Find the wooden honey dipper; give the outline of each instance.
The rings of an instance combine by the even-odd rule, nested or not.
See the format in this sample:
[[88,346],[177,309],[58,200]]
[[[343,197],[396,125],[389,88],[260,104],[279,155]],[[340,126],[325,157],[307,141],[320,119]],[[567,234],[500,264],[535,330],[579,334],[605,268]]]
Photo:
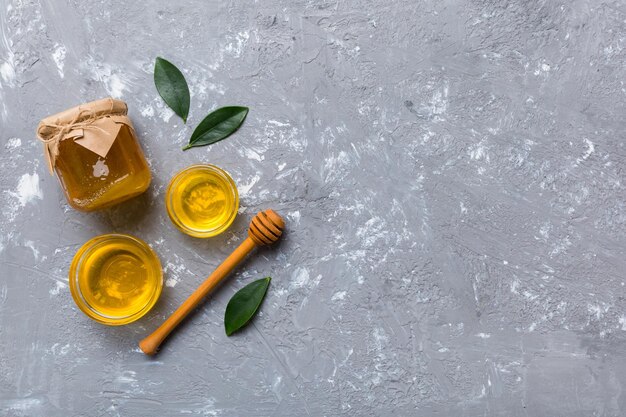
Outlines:
[[284,227],[284,221],[281,216],[272,210],[268,209],[257,214],[251,221],[248,232],[248,236],[182,304],[177,310],[173,312],[167,320],[149,336],[138,343],[140,348],[146,355],[154,355],[163,341],[190,312],[195,309],[205,296],[243,260],[255,247],[273,244],[281,237]]

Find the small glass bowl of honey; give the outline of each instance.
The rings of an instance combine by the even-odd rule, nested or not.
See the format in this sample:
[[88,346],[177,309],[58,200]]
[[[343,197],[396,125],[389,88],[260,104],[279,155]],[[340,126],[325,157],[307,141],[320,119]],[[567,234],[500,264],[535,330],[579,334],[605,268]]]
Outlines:
[[157,256],[147,243],[133,236],[122,234],[108,234],[95,237],[84,244],[75,255],[70,267],[69,280],[71,294],[78,307],[89,317],[102,324],[114,326],[131,323],[146,314],[154,305],[160,296],[163,285],[163,275],[161,265]]
[[216,166],[208,164],[202,165],[193,165],[177,173],[171,180],[167,190],[166,199],[166,206],[168,215],[177,228],[188,235],[201,238],[213,237],[225,231],[233,222],[237,214],[239,206],[239,197],[235,182],[227,172]]

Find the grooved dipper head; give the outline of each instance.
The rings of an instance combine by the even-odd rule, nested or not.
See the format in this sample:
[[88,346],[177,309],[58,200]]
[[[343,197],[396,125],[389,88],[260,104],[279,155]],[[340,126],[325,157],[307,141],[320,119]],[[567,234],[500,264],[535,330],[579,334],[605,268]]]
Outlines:
[[248,233],[249,237],[259,246],[268,245],[272,244],[280,238],[284,229],[284,221],[281,216],[272,210],[268,209],[257,214],[251,221]]

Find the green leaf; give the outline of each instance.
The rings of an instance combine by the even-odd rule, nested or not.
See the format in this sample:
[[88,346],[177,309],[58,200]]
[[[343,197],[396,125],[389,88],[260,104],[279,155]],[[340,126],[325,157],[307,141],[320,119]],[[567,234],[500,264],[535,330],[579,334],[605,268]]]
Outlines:
[[160,95],[169,107],[186,123],[189,111],[190,103],[190,95],[188,86],[183,74],[176,66],[163,58],[157,57],[154,70],[154,80],[156,88]]
[[230,300],[226,308],[224,322],[226,334],[229,336],[246,325],[256,313],[267,291],[271,278],[270,276],[253,282],[249,284],[237,292]]
[[217,109],[204,118],[194,131],[187,145],[182,150],[186,150],[190,148],[208,145],[224,139],[236,131],[241,125],[245,119],[249,110],[247,107],[235,106],[229,106]]

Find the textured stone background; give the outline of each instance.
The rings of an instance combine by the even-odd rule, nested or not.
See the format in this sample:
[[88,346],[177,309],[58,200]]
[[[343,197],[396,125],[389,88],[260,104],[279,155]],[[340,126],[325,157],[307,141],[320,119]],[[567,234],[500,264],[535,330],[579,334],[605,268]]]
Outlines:
[[[625,138],[626,6],[623,1],[279,1],[72,1],[0,0],[0,416],[273,416],[396,415],[449,416],[626,416],[626,237]],[[101,213],[85,214],[69,209],[54,178],[48,175],[34,131],[40,118],[71,106],[109,95],[126,100],[154,174],[154,183],[144,196]],[[167,286],[157,307],[138,323],[110,329],[90,321],[72,304],[66,275],[72,255],[85,240],[106,232],[128,232],[149,242],[164,262]],[[233,174],[242,195],[242,212],[233,227],[221,237],[203,241],[184,236],[170,224],[163,205],[164,187],[175,172],[197,161],[215,163]],[[136,349],[137,342],[161,323],[243,237],[250,217],[269,206],[287,217],[289,232],[281,245],[252,257],[170,340],[158,357],[147,358]],[[241,132],[209,148],[180,152],[195,125],[214,107],[231,104],[248,105],[252,110]],[[259,317],[244,332],[227,339],[221,322],[228,298],[243,285],[266,274],[275,277]],[[162,104],[152,84],[152,66],[159,54],[175,62],[187,76],[193,96],[188,127]]]

